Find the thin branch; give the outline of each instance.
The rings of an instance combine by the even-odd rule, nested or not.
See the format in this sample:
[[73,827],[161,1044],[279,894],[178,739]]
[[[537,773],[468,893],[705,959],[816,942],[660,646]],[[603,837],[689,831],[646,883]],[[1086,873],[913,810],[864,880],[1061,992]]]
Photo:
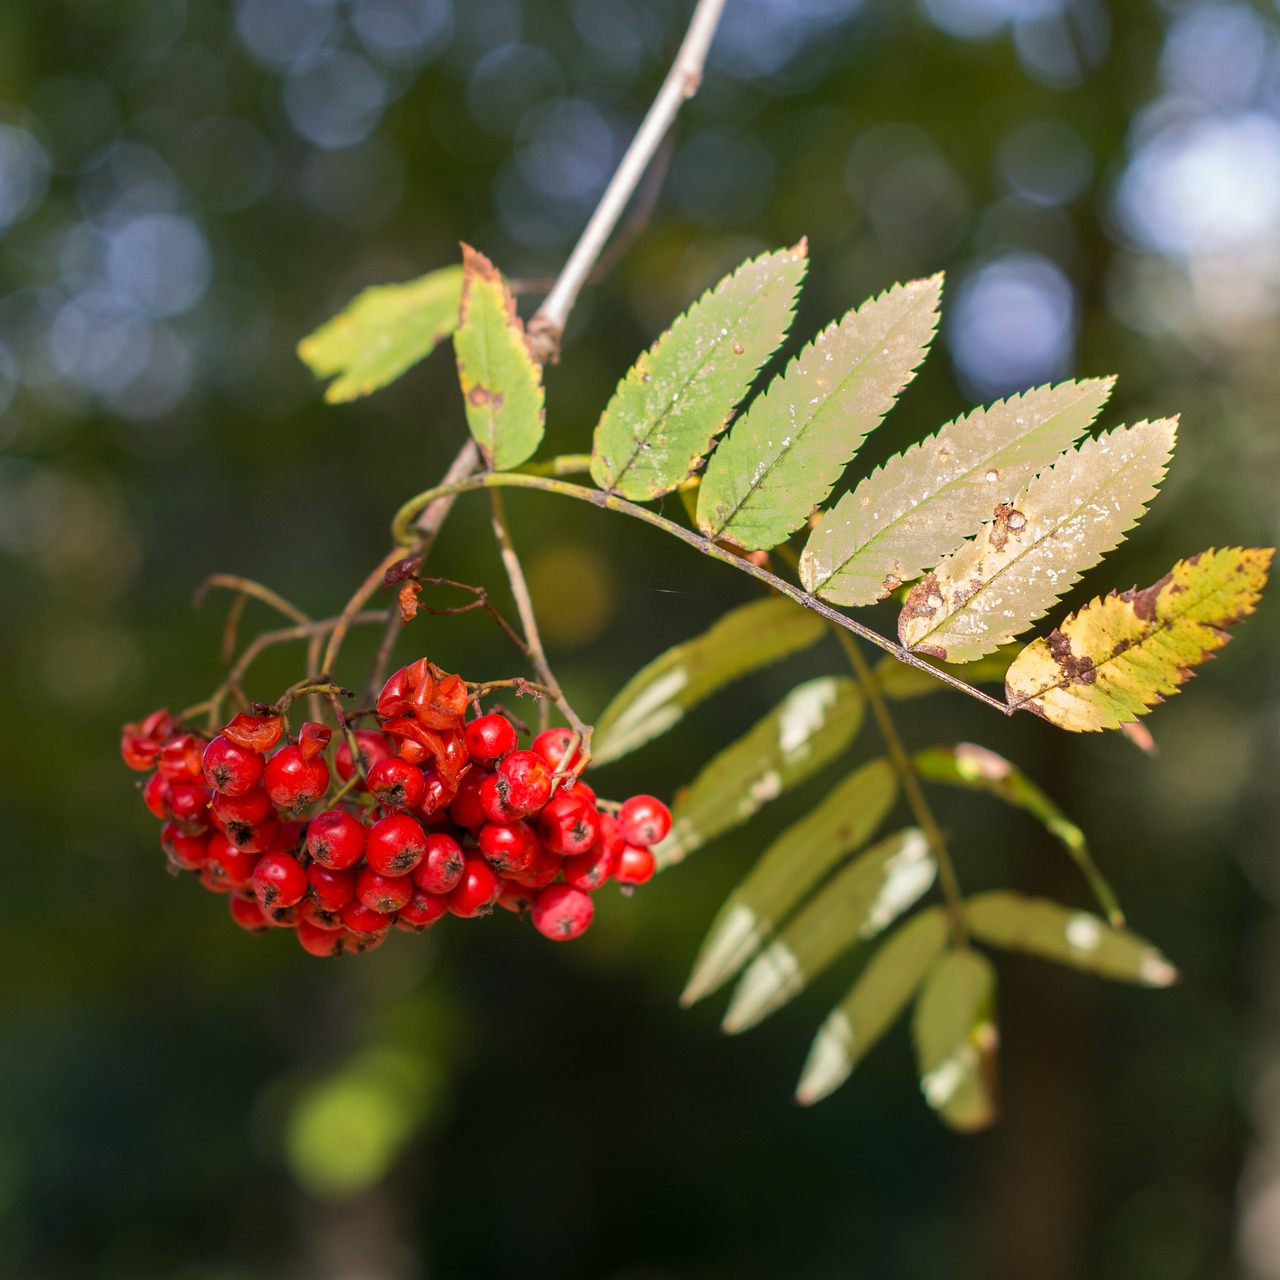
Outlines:
[[309,615],[269,588],[253,580],[236,575],[217,573],[206,578],[194,592],[193,603],[198,609],[211,589],[218,588],[234,591],[257,599],[275,609],[283,615],[298,624],[309,624],[312,620]]
[[695,94],[701,82],[704,64],[726,0],[698,0],[683,42],[654,101],[553,288],[531,320],[527,331],[536,359],[555,362],[568,317],[579,294],[625,208],[684,101]]
[[[363,582],[344,607],[330,634],[321,664],[321,674],[332,676],[339,653],[353,619],[358,615],[368,601],[383,584],[387,571],[403,557],[401,550],[397,547],[380,561]],[[379,611],[377,617],[380,622],[386,615]]]

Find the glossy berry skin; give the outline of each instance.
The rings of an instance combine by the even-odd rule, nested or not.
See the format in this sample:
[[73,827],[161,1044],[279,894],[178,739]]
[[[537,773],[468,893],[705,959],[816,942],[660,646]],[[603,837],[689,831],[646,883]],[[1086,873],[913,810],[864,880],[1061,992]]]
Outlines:
[[622,832],[620,824],[612,814],[600,813],[599,817],[600,827],[599,843],[612,853],[615,859],[620,855],[627,842]]
[[510,790],[505,778],[500,774],[494,774],[485,778],[480,789],[480,799],[485,821],[491,823],[511,823],[519,820],[526,815],[527,811],[510,804],[508,800]]
[[552,770],[543,758],[532,751],[517,750],[505,757],[498,769],[498,776],[506,783],[504,801],[510,807],[521,811],[521,815],[533,813],[543,807],[550,798],[552,790]]
[[209,891],[220,894],[229,894],[233,892],[233,888],[227,881],[225,874],[220,865],[211,861],[207,861],[196,873],[202,886]]
[[330,775],[327,762],[320,755],[307,760],[300,746],[292,745],[283,748],[267,761],[263,776],[263,783],[268,795],[276,805],[285,810],[300,809],[320,798],[328,788]]
[[525,886],[511,879],[504,879],[497,902],[498,906],[508,911],[518,914],[524,913],[530,909],[536,896],[536,890]]
[[204,785],[187,782],[170,782],[165,799],[169,816],[186,831],[193,834],[207,829],[210,822],[209,804],[211,793]]
[[368,831],[365,844],[365,860],[374,872],[388,877],[406,876],[419,865],[426,853],[426,836],[421,824],[407,815],[396,813],[380,819]]
[[538,821],[538,835],[547,849],[563,856],[574,856],[585,853],[596,843],[600,833],[600,822],[598,813],[577,787],[569,792],[562,792],[553,797],[544,807]]
[[472,721],[465,727],[465,737],[467,749],[472,759],[481,763],[490,764],[516,749],[518,742],[516,730],[504,716],[497,714],[489,714]]
[[157,768],[171,782],[194,782],[203,781],[201,761],[204,746],[193,734],[182,734],[167,741],[161,748],[156,758]]
[[[394,755],[393,745],[384,734],[371,730],[356,730],[354,735],[366,772],[377,760]],[[345,739],[340,743],[335,754],[335,767],[339,777],[344,782],[349,781],[355,772],[352,756],[349,745]],[[361,782],[356,787],[357,792],[366,790],[365,783]]]
[[486,862],[479,858],[467,859],[460,882],[448,895],[448,910],[457,917],[472,918],[489,914],[500,891],[499,879]]
[[155,772],[150,776],[142,790],[143,801],[149,812],[160,821],[168,820],[170,815],[167,803],[170,785],[161,773]]
[[278,817],[270,816],[258,823],[248,826],[236,824],[228,825],[224,832],[228,841],[242,851],[259,854],[274,850],[282,834],[283,826]]
[[412,872],[413,883],[423,892],[434,895],[443,895],[453,890],[461,880],[465,864],[465,857],[459,843],[448,834],[432,832],[426,835],[424,858]]
[[671,813],[664,803],[652,796],[642,795],[629,798],[622,805],[617,818],[628,844],[645,847],[649,847],[657,843],[667,835],[671,827]]
[[597,890],[610,879],[616,867],[618,856],[598,841],[589,851],[563,859],[562,868],[566,883],[573,887],[589,893]]
[[307,897],[325,911],[331,913],[338,912],[356,897],[357,874],[354,869],[333,870],[317,862],[306,869],[309,888]]
[[309,887],[306,873],[298,861],[289,854],[273,852],[263,856],[253,873],[253,887],[260,905],[266,910],[291,907],[302,901]]
[[477,769],[473,769],[460,782],[456,796],[450,804],[448,811],[450,819],[460,827],[472,829],[480,827],[487,819],[482,805],[481,792],[486,779],[491,776]]
[[208,851],[210,864],[218,866],[227,885],[232,889],[241,890],[251,887],[253,874],[261,854],[235,848],[221,833],[215,832],[210,836]]
[[239,746],[220,734],[210,741],[203,751],[202,768],[204,779],[215,791],[228,796],[240,796],[257,786],[262,776],[264,765],[263,757],[258,753]]
[[588,894],[567,884],[553,884],[539,891],[531,911],[534,927],[544,936],[557,941],[571,940],[580,936],[590,925],[594,912],[594,903]]
[[448,904],[445,896],[426,892],[416,888],[410,902],[400,909],[397,916],[397,926],[406,928],[416,932],[422,932],[436,923],[447,913]]
[[339,930],[344,927],[341,921],[339,911],[328,911],[319,906],[313,898],[308,897],[295,908],[299,922],[305,921],[316,927],[329,930]]
[[243,836],[274,814],[270,798],[262,787],[256,787],[241,795],[234,797],[218,794],[214,796],[210,808],[213,821],[233,843],[239,845]]
[[[530,749],[548,763],[553,771],[558,771],[564,768],[569,745],[574,735],[571,730],[564,728],[553,728],[536,735],[531,745]],[[572,763],[576,764],[581,759],[580,752],[575,752]]]
[[161,845],[171,865],[177,869],[194,871],[204,867],[208,859],[209,837],[203,834],[192,835],[184,832],[176,823],[167,822],[161,830]]
[[312,923],[304,918],[297,922],[296,931],[299,943],[305,951],[314,956],[321,957],[329,957],[343,954],[343,931],[339,929],[327,929]]
[[653,855],[649,848],[626,845],[619,856],[614,875],[615,880],[622,885],[637,885],[646,883],[654,876],[656,868]]
[[370,909],[390,915],[408,903],[412,898],[414,886],[409,876],[385,876],[367,867],[359,872],[356,881],[356,896],[359,902]]
[[229,911],[234,922],[241,928],[250,933],[258,934],[265,933],[273,927],[271,922],[256,899],[233,895],[229,900]]
[[378,803],[390,810],[412,809],[419,805],[424,798],[426,787],[423,771],[416,766],[398,757],[386,757],[376,762],[368,771],[368,790]]
[[540,852],[539,841],[531,826],[523,820],[505,824],[488,823],[480,829],[478,840],[481,856],[497,872],[502,875],[526,872],[533,866]]
[[413,814],[421,820],[426,821],[434,817],[443,822],[447,816],[445,811],[456,795],[458,789],[445,783],[433,764],[426,764],[421,771],[424,781],[424,792],[422,798],[412,808]]
[[543,848],[531,868],[524,872],[510,873],[508,878],[527,888],[539,889],[553,882],[562,870],[563,860],[558,856]]
[[378,935],[386,932],[394,922],[394,917],[370,908],[357,899],[345,907],[339,915],[344,928],[358,935]]
[[336,871],[352,867],[364,853],[366,831],[357,817],[346,810],[330,809],[321,813],[311,820],[307,828],[307,848],[312,857],[323,866]]

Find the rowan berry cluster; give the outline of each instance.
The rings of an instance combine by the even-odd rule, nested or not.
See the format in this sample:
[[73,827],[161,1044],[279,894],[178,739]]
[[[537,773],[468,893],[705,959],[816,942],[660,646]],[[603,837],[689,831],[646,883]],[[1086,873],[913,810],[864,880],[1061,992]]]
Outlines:
[[392,926],[421,933],[449,914],[467,919],[489,914],[495,905],[530,916],[537,931],[557,941],[579,937],[592,922],[594,892],[611,879],[624,887],[645,883],[655,872],[651,846],[666,836],[672,819],[666,805],[651,796],[635,796],[618,805],[600,801],[566,758],[576,739],[569,729],[547,729],[521,750],[516,727],[502,714],[467,715],[473,704],[466,683],[422,659],[394,673],[377,700],[378,730],[362,729],[340,739],[329,768],[330,729],[309,721],[287,742],[285,717],[264,706],[239,713],[212,740],[190,730],[162,710],[123,730],[122,756],[131,769],[153,772],[141,790],[148,809],[163,822],[160,841],[173,872],[194,872],[206,889],[228,895],[232,920],[250,932],[292,928],[303,948],[318,957],[371,950],[383,943]]

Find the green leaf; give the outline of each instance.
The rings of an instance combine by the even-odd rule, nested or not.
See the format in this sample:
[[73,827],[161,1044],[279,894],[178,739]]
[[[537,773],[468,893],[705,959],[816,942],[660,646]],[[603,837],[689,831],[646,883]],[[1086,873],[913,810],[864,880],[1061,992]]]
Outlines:
[[784,338],[793,318],[796,296],[807,265],[807,246],[804,240],[792,248],[768,253],[747,262],[696,301],[637,362],[620,383],[594,432],[591,476],[597,485],[635,501],[646,501],[673,490],[694,472],[762,367]]
[[[939,680],[916,667],[910,666],[887,654],[875,667],[874,674],[878,686],[884,695],[895,700],[905,700],[937,692],[943,687]],[[938,663],[939,669],[961,677],[970,684],[995,683],[1003,684],[1008,667],[1018,650],[1015,646],[1005,647],[970,664],[949,667]]]
[[639,671],[614,698],[596,724],[592,742],[592,761],[596,765],[617,759],[673,727],[692,708],[737,678],[812,645],[825,634],[826,624],[815,615],[782,598],[772,597],[751,602],[725,614],[705,633],[666,651]]
[[929,973],[915,1010],[913,1025],[921,1087],[927,1102],[949,1126],[967,1133],[989,1126],[996,1119],[995,1058],[998,1039],[995,1021],[995,972],[988,959],[972,950],[947,952]]
[[1125,930],[1112,928],[1095,915],[1047,900],[1001,891],[978,894],[966,902],[966,917],[973,936],[993,946],[1027,952],[1068,966],[1118,980],[1156,987],[1168,987],[1178,980],[1178,972],[1163,955],[1146,940]]
[[344,309],[298,344],[298,355],[320,380],[338,375],[324,393],[328,403],[346,402],[369,394],[392,382],[427,355],[456,329],[459,319],[462,285],[462,267],[450,266],[405,283],[369,287],[356,296]]
[[793,999],[816,977],[859,940],[874,937],[912,906],[933,884],[937,869],[922,831],[910,827],[881,841],[836,874],[792,919],[776,939],[754,958],[740,979],[722,1023],[723,1031],[734,1034],[752,1027]]
[[1272,548],[1210,550],[1175,564],[1170,573],[1148,588],[1094,599],[1046,637],[1038,638],[1015,659],[1006,678],[1007,701],[1012,708],[1033,711],[1059,727],[1078,732],[1116,728],[1134,720],[1177,691],[1199,665],[1231,639],[1226,630],[1254,611],[1267,577]]
[[746,734],[713,757],[684,792],[677,795],[671,833],[653,849],[659,869],[675,864],[715,837],[743,823],[768,802],[815,773],[850,746],[862,724],[865,703],[858,685],[848,678],[825,676],[800,684]]
[[824,330],[750,406],[709,461],[700,490],[696,521],[703,532],[714,538],[725,537],[748,549],[771,549],[792,534],[826,498],[866,436],[882,420],[923,359],[935,329],[942,276],[893,287]]
[[922,910],[891,934],[871,957],[855,984],[818,1030],[798,1083],[796,1097],[801,1104],[810,1105],[828,1096],[847,1079],[857,1064],[901,1015],[944,947],[948,931],[945,913],[937,906]]
[[499,272],[487,258],[464,243],[461,322],[453,340],[469,429],[491,470],[509,470],[526,461],[535,452],[543,436],[545,413],[540,367],[531,357],[513,298]]
[[708,995],[737,973],[778,923],[849,853],[870,838],[893,806],[897,796],[897,781],[891,765],[881,758],[860,767],[832,791],[820,805],[777,837],[722,906],[704,941],[680,1001],[685,1007]]
[[1088,429],[1110,394],[1115,379],[1099,379],[1038,388],[969,414],[941,428],[937,434],[894,457],[870,475],[826,514],[810,537],[799,566],[804,588],[836,604],[847,606],[870,605],[920,575],[958,547],[982,521],[990,518],[994,505],[1008,502],[1032,477],[1045,468]]
[[1011,641],[1108,552],[1141,517],[1163,477],[1175,444],[1176,420],[1167,419],[1114,430],[1065,453],[1052,468],[1041,473],[1013,503],[995,506],[993,521],[913,588],[899,617],[899,635],[904,645],[948,662],[970,662]]
[[930,748],[917,753],[912,757],[913,769],[925,780],[985,792],[1016,808],[1022,809],[1041,822],[1047,830],[1061,842],[1080,869],[1113,926],[1123,927],[1124,916],[1112,889],[1093,861],[1083,832],[1061,812],[1051,799],[1008,760],[984,747],[968,742],[950,746]]

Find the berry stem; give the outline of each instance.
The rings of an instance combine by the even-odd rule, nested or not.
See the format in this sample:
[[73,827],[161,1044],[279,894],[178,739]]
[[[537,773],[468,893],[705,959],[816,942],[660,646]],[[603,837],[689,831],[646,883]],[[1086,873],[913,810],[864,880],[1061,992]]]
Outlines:
[[[320,666],[321,672],[327,676],[332,676],[340,652],[348,631],[354,619],[383,584],[387,571],[403,557],[402,550],[398,547],[386,555],[365,579],[344,607],[329,635]],[[384,621],[385,615],[380,609],[375,616],[379,622]],[[419,512],[428,504],[423,502]]]
[[588,473],[591,465],[591,454],[564,454],[544,461],[526,463],[518,470],[523,474],[550,477],[560,477],[571,475]]

